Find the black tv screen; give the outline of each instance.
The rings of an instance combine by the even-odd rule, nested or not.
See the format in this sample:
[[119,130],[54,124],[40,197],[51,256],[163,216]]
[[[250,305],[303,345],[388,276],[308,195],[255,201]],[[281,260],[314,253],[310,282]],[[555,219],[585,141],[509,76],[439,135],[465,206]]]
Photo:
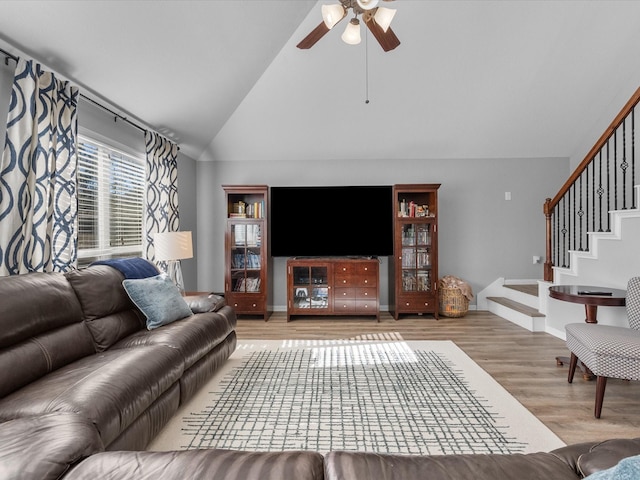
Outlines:
[[270,213],[271,255],[277,257],[360,256],[387,256],[393,254],[393,207],[391,186],[304,186],[300,187],[270,187]]

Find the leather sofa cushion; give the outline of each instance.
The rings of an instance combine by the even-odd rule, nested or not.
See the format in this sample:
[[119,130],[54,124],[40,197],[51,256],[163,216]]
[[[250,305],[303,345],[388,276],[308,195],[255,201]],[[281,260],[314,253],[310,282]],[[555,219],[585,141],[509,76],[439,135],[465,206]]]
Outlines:
[[453,455],[413,456],[335,451],[327,454],[325,458],[325,471],[327,480],[352,480],[356,478],[371,480],[402,480],[411,479],[438,480],[475,480],[479,478],[495,480],[511,480],[515,478],[519,480],[573,480],[581,478],[567,463],[552,453],[515,454],[507,455],[494,454],[490,455]]
[[176,349],[184,356],[184,369],[186,370],[206,355],[216,346],[224,340],[235,328],[237,322],[235,312],[231,307],[225,307],[219,311],[197,314],[169,324],[157,329],[139,331],[119,342],[112,348],[122,348],[135,347],[143,345],[166,345]]
[[58,273],[31,273],[0,278],[0,329],[3,333],[0,337],[0,348],[6,348],[30,339],[42,333],[53,330],[82,321],[82,312],[76,296],[63,275]]
[[28,341],[23,342],[10,348],[0,349],[0,397],[5,396],[46,375],[53,371],[84,357],[95,354],[95,349],[93,341],[84,323],[77,323],[56,330],[39,335]]
[[50,372],[96,351],[92,338],[82,320],[82,310],[74,292],[62,273],[31,273],[0,278],[0,372],[0,397],[5,396]]
[[51,373],[0,400],[0,419],[5,420],[54,412],[75,412],[89,418],[97,427],[105,446],[115,439],[165,391],[178,381],[183,372],[183,364],[181,354],[175,349],[160,345],[107,351],[84,358]]
[[93,455],[84,461],[65,476],[65,480],[93,480],[101,478],[112,480],[156,480],[160,477],[164,480],[200,480],[204,479],[227,480],[323,480],[323,458],[319,453],[294,451],[276,452],[248,452],[217,450],[188,450],[190,451],[150,452],[106,452]]
[[18,419],[0,424],[0,478],[16,480],[55,480],[60,478],[74,465],[89,455],[103,451],[104,447],[96,429],[90,421],[79,415],[73,414],[52,414]]
[[144,320],[138,310],[129,298],[122,285],[125,276],[112,266],[98,265],[65,273],[66,278],[73,288],[82,308],[84,318],[96,344],[97,351],[104,351],[120,340],[144,327]]

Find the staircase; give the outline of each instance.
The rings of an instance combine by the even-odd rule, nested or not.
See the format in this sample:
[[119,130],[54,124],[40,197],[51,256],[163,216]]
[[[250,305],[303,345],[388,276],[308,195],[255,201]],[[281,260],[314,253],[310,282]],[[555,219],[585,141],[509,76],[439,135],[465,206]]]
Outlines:
[[[589,232],[590,251],[569,250],[570,268],[554,267],[554,282],[548,282],[541,280],[507,280],[500,278],[478,294],[477,310],[487,310],[516,324],[532,332],[546,332],[560,338],[564,338],[564,325],[582,317],[582,306],[573,306],[574,310],[568,313],[565,303],[549,299],[547,292],[548,287],[553,284],[565,285],[572,284],[604,286],[625,289],[629,278],[640,275],[640,256],[637,249],[640,244],[640,208],[610,211],[611,232]],[[615,325],[625,325],[625,309],[601,309],[598,315],[599,322]],[[635,186],[636,205],[640,204],[640,186]]]
[[516,324],[532,332],[544,332],[546,326],[545,315],[540,312],[539,286],[537,280],[505,280],[501,278],[478,294],[478,309],[487,310]]

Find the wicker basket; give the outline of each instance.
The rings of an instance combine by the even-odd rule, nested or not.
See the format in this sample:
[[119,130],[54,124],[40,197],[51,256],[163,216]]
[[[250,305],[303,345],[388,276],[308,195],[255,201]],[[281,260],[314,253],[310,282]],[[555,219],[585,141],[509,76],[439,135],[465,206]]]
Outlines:
[[439,314],[448,317],[462,317],[467,314],[469,305],[469,299],[465,296],[464,296],[459,288],[447,288],[440,287],[439,292]]

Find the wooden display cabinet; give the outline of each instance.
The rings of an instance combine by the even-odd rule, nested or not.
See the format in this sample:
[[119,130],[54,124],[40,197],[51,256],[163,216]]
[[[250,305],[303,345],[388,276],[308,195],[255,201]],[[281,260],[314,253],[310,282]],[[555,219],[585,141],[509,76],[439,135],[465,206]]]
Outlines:
[[433,314],[437,320],[439,311],[437,290],[438,278],[438,233],[437,229],[438,209],[437,194],[440,184],[406,184],[393,186],[394,218],[394,255],[390,258],[389,271],[389,311],[396,320],[403,314]]
[[379,260],[374,258],[292,258],[287,261],[287,322],[295,315],[348,315],[375,316],[379,322]]
[[266,322],[270,314],[267,305],[268,267],[268,224],[267,220],[268,202],[268,187],[264,185],[222,185],[226,195],[227,215],[225,237],[225,297],[227,304],[233,307],[238,315],[261,315]]

